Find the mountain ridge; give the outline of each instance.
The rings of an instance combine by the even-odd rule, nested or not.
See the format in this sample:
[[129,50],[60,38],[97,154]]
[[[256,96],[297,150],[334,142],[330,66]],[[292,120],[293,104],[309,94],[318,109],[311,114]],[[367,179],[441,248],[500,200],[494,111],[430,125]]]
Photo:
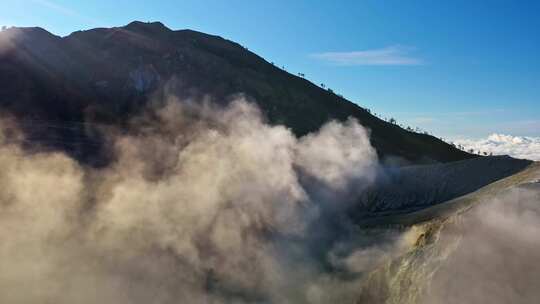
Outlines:
[[[475,157],[431,136],[408,131],[371,115],[367,110],[305,79],[286,72],[235,42],[220,37],[191,30],[171,30],[159,21],[149,23],[134,21],[123,27],[99,28],[74,32],[64,37],[56,36],[40,28],[12,28],[0,33],[0,45],[4,46],[0,54],[0,81],[5,84],[0,89],[0,109],[23,118],[36,118],[59,123],[79,122],[100,123],[120,123],[140,111],[157,92],[166,87],[169,93],[184,98],[211,96],[218,102],[226,103],[234,94],[243,93],[257,104],[271,124],[284,124],[299,136],[315,131],[328,120],[342,120],[353,117],[371,131],[371,141],[383,161],[409,164],[457,161]],[[91,158],[97,151],[79,151],[82,159]],[[81,130],[72,136],[84,138],[90,137]],[[56,134],[69,142],[71,135]],[[46,134],[36,136],[46,138]]]

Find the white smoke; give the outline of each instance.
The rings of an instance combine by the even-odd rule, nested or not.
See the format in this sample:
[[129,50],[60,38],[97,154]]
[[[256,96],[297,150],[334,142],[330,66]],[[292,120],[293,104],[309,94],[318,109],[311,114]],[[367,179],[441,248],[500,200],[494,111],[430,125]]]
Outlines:
[[324,288],[326,282],[346,282],[327,273],[306,254],[305,239],[310,237],[309,229],[319,215],[320,207],[311,189],[324,189],[325,197],[334,192],[336,200],[350,188],[363,188],[373,180],[377,163],[376,153],[369,143],[368,133],[353,119],[344,123],[330,122],[317,132],[298,139],[286,127],[266,125],[257,107],[238,99],[225,108],[175,101],[133,120],[131,132],[109,131],[116,161],[104,169],[86,168],[62,153],[31,153],[24,150],[3,132],[0,138],[0,240],[0,303],[317,303],[323,292],[324,299],[341,300],[343,288]]
[[540,297],[538,286],[540,278],[540,237],[540,185],[538,182],[522,187],[518,187],[485,202],[480,206],[464,215],[460,222],[443,231],[442,239],[460,239],[458,247],[442,265],[433,278],[427,296],[423,299],[423,303],[439,303],[443,304],[460,303],[536,303]]

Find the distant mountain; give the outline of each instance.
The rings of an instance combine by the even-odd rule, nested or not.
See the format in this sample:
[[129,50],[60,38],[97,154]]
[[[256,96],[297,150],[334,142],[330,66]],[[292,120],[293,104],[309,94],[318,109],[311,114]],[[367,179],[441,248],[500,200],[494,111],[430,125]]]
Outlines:
[[135,21],[123,27],[103,28],[75,32],[66,37],[58,37],[40,28],[10,28],[0,33],[0,109],[24,119],[29,139],[41,142],[53,147],[65,149],[81,160],[92,160],[102,149],[99,135],[88,131],[87,125],[94,123],[120,124],[143,107],[151,95],[166,85],[169,92],[186,97],[211,95],[224,102],[233,94],[244,93],[256,102],[271,123],[287,125],[299,136],[315,130],[329,119],[343,120],[350,116],[357,118],[361,124],[370,129],[372,143],[383,160],[397,159],[406,163],[426,163],[455,161],[474,157],[432,136],[410,132],[377,118],[361,107],[300,77],[295,76],[277,67],[238,44],[220,37],[189,30],[172,31],[160,22],[146,23]]

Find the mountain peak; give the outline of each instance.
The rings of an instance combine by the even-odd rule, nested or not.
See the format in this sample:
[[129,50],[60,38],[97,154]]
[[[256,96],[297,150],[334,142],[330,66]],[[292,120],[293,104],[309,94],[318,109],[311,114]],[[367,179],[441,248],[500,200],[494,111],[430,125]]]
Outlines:
[[125,28],[134,31],[172,31],[162,23],[158,21],[150,22],[134,21],[123,27]]
[[57,37],[57,36],[40,27],[10,27],[5,29],[1,31],[7,35],[15,36],[19,36],[24,35],[33,37],[37,36],[42,37],[46,36],[51,37]]

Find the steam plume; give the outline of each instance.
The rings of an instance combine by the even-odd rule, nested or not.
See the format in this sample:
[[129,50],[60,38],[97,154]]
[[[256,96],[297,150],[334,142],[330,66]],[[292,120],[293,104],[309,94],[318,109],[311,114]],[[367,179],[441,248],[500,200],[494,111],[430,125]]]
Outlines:
[[465,215],[460,223],[452,226],[443,233],[441,242],[459,238],[459,245],[436,273],[432,281],[430,291],[423,300],[423,303],[535,303],[540,297],[540,292],[537,287],[537,283],[540,279],[540,267],[538,263],[540,256],[540,240],[538,236],[540,232],[540,188],[538,182],[526,186],[516,188],[483,203],[480,207]]
[[330,122],[317,132],[298,139],[285,127],[267,125],[256,107],[240,99],[223,109],[212,105],[173,101],[134,120],[128,133],[109,131],[116,159],[109,167],[101,169],[86,168],[62,153],[28,153],[2,133],[0,147],[0,240],[0,303],[318,303],[323,299],[340,299],[340,290],[315,288],[341,279],[325,273],[319,262],[306,255],[305,244],[320,213],[319,197],[324,197],[327,204],[344,204],[328,198],[344,199],[349,188],[360,188],[372,182],[377,162],[376,153],[369,144],[368,133],[354,119],[344,123]]

